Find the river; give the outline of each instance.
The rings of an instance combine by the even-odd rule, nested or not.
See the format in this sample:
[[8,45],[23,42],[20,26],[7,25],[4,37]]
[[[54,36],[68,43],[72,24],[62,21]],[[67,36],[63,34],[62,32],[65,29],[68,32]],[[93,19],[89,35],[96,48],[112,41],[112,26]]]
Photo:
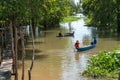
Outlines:
[[[55,29],[39,32],[43,34],[44,35],[40,35],[36,36],[35,41],[35,50],[39,50],[35,53],[35,59],[33,69],[31,75],[32,73],[32,80],[94,80],[83,76],[82,75],[83,70],[85,70],[87,66],[87,61],[92,55],[99,54],[97,53],[101,50],[111,50],[117,46],[120,42],[120,41],[115,38],[113,37],[115,36],[105,36],[109,34],[100,34],[98,33],[96,28],[90,27],[85,26],[85,21],[84,23],[83,17],[82,19],[69,23],[61,24],[61,28],[59,29]],[[81,52],[76,52],[74,45],[75,41],[78,40],[80,41],[80,46],[87,45],[91,42],[93,36],[97,36],[98,43],[97,43],[96,47],[90,50]],[[56,36],[60,29],[62,32],[63,33],[71,31],[75,31],[74,37],[56,37]],[[26,57],[25,66],[25,80],[28,80],[27,70],[30,65],[30,60],[27,55]],[[31,44],[29,44],[25,47],[30,48],[31,48]],[[19,79],[21,76],[20,77],[21,72],[21,69],[19,69]],[[25,54],[29,55],[32,53],[27,53]]]

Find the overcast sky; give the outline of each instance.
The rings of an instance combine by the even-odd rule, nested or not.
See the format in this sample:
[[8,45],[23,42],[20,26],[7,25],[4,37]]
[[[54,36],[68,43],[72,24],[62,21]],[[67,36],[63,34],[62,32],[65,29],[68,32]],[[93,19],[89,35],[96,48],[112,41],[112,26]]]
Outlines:
[[78,0],[74,0],[76,4],[80,1]]

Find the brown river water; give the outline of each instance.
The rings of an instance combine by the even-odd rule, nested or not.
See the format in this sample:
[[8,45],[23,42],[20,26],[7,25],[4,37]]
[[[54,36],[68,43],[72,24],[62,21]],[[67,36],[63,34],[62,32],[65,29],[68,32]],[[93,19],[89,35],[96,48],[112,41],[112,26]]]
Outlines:
[[[95,80],[91,78],[87,78],[83,76],[82,75],[83,70],[85,70],[87,66],[87,61],[91,56],[96,54],[101,50],[111,50],[115,48],[120,42],[119,40],[116,40],[116,38],[112,38],[115,36],[110,36],[106,34],[102,35],[102,34],[97,33],[97,29],[90,27],[89,28],[84,26],[85,24],[83,19],[80,19],[80,20],[69,23],[61,24],[61,28],[59,29],[54,29],[45,31],[41,31],[44,36],[40,37],[40,35],[35,38],[35,49],[40,51],[35,53],[35,59],[33,68],[31,74],[32,74],[31,78],[33,78],[30,80]],[[80,41],[80,46],[87,45],[89,44],[92,39],[92,36],[97,36],[97,43],[96,47],[90,50],[81,52],[76,52],[74,45],[75,41],[78,40]],[[75,31],[74,37],[63,37],[61,38],[56,36],[60,29],[63,33],[71,31]],[[30,65],[30,59],[27,59],[25,62],[25,80],[28,80],[28,75],[27,71]],[[20,68],[18,72],[19,76],[19,80],[21,77],[21,70]],[[31,44],[29,44],[25,47],[30,48],[31,46]],[[32,53],[26,53],[28,55]]]

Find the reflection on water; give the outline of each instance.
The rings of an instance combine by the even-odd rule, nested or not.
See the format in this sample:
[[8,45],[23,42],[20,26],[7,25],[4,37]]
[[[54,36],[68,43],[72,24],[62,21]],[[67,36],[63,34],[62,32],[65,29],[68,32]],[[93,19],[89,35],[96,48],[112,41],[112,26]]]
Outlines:
[[79,80],[84,79],[82,75],[81,77],[82,71],[86,68],[87,62],[87,60],[89,56],[87,54],[81,53],[83,54],[76,52],[78,53],[72,52],[70,54],[69,52],[69,56],[67,53],[67,56],[64,56],[62,62],[62,72],[63,70],[62,75],[62,79],[60,80],[66,80],[66,79],[71,80],[75,79],[73,80]]
[[[35,53],[35,61],[34,66],[32,72],[32,80],[91,80],[93,79],[88,79],[84,77],[81,75],[83,70],[87,67],[87,60],[93,55],[97,53],[101,50],[110,50],[117,46],[120,42],[115,40],[111,38],[99,38],[99,35],[101,34],[96,34],[97,31],[94,30],[98,30],[97,29],[89,27],[89,28],[84,26],[85,24],[83,20],[84,19],[80,19],[80,20],[72,22],[70,25],[70,23],[62,24],[60,25],[62,26],[61,29],[63,32],[75,31],[75,33],[74,37],[61,37],[63,38],[56,37],[57,34],[59,30],[49,30],[45,32],[45,37],[39,37],[35,39],[35,49],[40,50],[40,52]],[[97,46],[93,49],[86,51],[80,52],[76,52],[74,46],[74,42],[77,40],[81,41],[80,42],[80,46],[86,45],[89,44],[92,39],[93,36],[97,36],[98,37],[97,41],[98,40]],[[26,69],[27,69],[30,63],[30,62],[28,59],[26,62]],[[29,47],[27,48],[31,47],[31,44],[26,46]],[[71,26],[71,29],[69,29],[69,26]],[[26,75],[26,79],[24,80],[27,80],[27,76]],[[28,55],[31,53],[27,53]],[[94,31],[94,32],[92,31],[93,29]],[[27,73],[25,74],[27,75]],[[19,72],[20,74],[20,71]]]

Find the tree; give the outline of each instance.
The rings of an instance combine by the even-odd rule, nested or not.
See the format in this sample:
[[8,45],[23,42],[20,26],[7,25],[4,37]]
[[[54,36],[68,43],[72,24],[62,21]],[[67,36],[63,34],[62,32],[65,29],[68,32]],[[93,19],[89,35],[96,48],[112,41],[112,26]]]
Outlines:
[[45,28],[49,28],[59,26],[59,22],[63,19],[63,17],[68,15],[70,12],[70,8],[68,4],[68,0],[59,0],[61,1],[55,0],[48,0],[50,1],[46,0],[43,0],[41,4],[40,11],[41,9],[42,15],[41,13],[42,17],[42,21],[41,22],[43,26],[44,24]]
[[117,24],[116,26],[117,21],[116,18],[117,20],[116,9],[117,11],[117,7],[118,3],[117,5],[116,0],[83,0],[82,3],[83,3],[82,8],[83,6],[83,13],[88,19],[89,17],[89,24],[92,25],[99,27],[103,27],[109,29],[113,28],[117,28]]
[[118,28],[117,26],[117,30],[120,34],[120,1],[118,0],[117,1],[117,24]]
[[[11,34],[11,38],[12,48],[13,62],[13,66],[14,64],[13,69],[13,74],[15,74],[15,80],[18,80],[17,65],[17,39],[18,41],[17,34],[17,26],[22,23],[22,22],[25,18],[24,19],[25,13],[24,12],[26,11],[25,2],[24,0],[0,0],[0,4],[1,4],[0,9],[1,13],[0,16],[0,21],[2,21],[2,23],[5,22],[3,23],[10,24],[9,26]],[[22,3],[23,2],[25,3]]]
[[[56,25],[58,26],[60,21],[64,18],[62,17],[68,16],[70,13],[70,6],[68,4],[69,0],[58,0],[60,1],[56,0],[0,0],[0,24],[8,24],[11,26],[6,26],[10,28],[11,34],[12,49],[13,57],[14,57],[13,60],[14,64],[12,65],[15,65],[13,73],[15,73],[15,80],[18,80],[17,69],[17,39],[18,41],[17,36],[17,27],[19,31],[20,28],[21,30],[21,26],[23,26],[27,25],[32,24],[33,34],[35,31],[35,27],[40,24],[41,24],[47,28],[51,28],[56,26]],[[23,75],[22,80],[24,80],[24,60],[23,63],[23,68],[22,73]],[[22,40],[23,42],[24,41],[23,36],[21,33]],[[23,52],[23,61],[24,59],[24,50]],[[22,47],[24,44],[22,41]]]

